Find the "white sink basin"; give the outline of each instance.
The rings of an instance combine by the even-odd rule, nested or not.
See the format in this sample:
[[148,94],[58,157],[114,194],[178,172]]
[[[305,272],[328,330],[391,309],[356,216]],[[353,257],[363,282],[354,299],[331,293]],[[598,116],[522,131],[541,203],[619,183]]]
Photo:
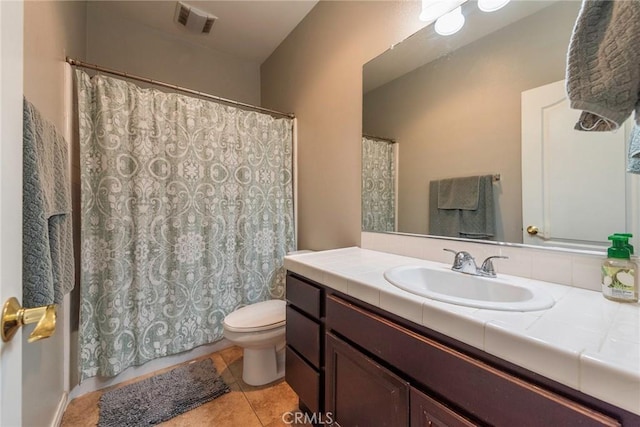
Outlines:
[[508,280],[500,278],[487,278],[455,272],[448,269],[422,266],[402,266],[389,269],[384,274],[385,279],[395,286],[411,293],[444,302],[478,308],[507,311],[530,311],[548,309],[554,305],[554,299],[546,292],[523,283],[514,283]]

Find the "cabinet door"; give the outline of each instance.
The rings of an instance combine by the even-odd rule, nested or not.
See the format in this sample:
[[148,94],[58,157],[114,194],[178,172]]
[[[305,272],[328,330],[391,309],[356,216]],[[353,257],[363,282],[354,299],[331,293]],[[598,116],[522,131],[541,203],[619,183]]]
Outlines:
[[354,427],[387,426],[391,427],[408,426],[408,417],[409,403],[408,394],[409,388],[408,383],[331,334],[327,334],[326,351],[326,411],[330,413],[336,425],[343,427]]
[[474,427],[476,425],[447,407],[436,401],[418,390],[411,388],[410,396],[411,416],[411,427]]

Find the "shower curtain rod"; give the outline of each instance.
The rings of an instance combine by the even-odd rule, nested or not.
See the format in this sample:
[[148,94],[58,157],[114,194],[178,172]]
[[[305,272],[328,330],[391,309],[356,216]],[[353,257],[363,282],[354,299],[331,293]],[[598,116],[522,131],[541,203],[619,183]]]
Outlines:
[[295,114],[289,113],[285,113],[245,103],[224,98],[164,82],[127,73],[88,63],[67,57],[66,62],[73,66],[90,69],[130,79],[152,84],[158,86],[163,87],[217,101],[235,106],[238,106],[265,113],[278,117],[295,118]]

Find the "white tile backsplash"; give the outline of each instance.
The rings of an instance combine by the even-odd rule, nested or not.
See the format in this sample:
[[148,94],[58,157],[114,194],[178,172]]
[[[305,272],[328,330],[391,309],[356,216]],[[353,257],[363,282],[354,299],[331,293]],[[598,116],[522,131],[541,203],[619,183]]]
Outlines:
[[573,286],[596,291],[601,291],[601,266],[603,261],[603,257],[589,255],[575,256],[572,256],[572,284]]
[[538,280],[571,285],[572,281],[572,259],[571,255],[560,253],[545,253],[541,251],[533,254],[532,261],[532,269],[531,278]]
[[572,286],[595,291],[600,291],[600,266],[606,256],[594,253],[584,252],[577,253],[565,250],[537,248],[533,247],[517,247],[484,243],[432,238],[421,236],[364,232],[360,235],[362,248],[452,264],[453,255],[442,250],[446,248],[469,251],[479,265],[487,257],[493,255],[501,255],[510,257],[505,260],[495,260],[494,265],[498,274],[506,274]]
[[500,247],[500,255],[509,257],[508,259],[502,260],[495,265],[497,272],[522,277],[530,278],[532,269],[532,256],[530,251],[522,250],[518,248],[504,247]]

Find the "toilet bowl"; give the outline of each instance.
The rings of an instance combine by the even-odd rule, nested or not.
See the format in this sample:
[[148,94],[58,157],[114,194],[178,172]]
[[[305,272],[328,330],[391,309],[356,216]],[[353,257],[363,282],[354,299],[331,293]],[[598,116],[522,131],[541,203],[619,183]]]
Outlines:
[[285,328],[285,320],[286,302],[281,300],[271,300],[245,306],[227,315],[224,320],[224,335],[230,342],[243,348],[243,381],[249,385],[258,386],[272,382],[284,376]]

